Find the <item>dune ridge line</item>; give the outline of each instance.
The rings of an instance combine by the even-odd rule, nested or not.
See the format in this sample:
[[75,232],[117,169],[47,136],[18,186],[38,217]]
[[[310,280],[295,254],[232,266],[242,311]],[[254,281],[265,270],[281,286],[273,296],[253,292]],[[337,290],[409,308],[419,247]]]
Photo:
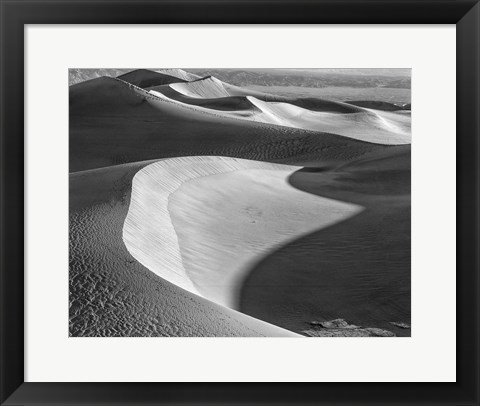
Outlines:
[[[258,94],[226,84],[213,77],[192,82],[176,83],[166,85],[185,96],[197,99],[207,98],[218,99],[239,96],[243,96],[252,105],[251,109],[245,109],[222,111],[178,101],[157,90],[150,90],[149,93],[154,95],[161,99],[192,110],[223,117],[254,121],[268,124],[314,131],[329,132],[364,141],[382,144],[398,145],[411,143],[410,126],[410,120],[408,116],[385,111],[381,111],[352,105],[356,112],[343,113],[324,111],[314,111],[283,101],[265,101],[258,98],[266,95]],[[348,106],[347,103],[335,102],[340,106]],[[203,85],[196,86],[199,82]],[[234,91],[228,91],[231,87]]]

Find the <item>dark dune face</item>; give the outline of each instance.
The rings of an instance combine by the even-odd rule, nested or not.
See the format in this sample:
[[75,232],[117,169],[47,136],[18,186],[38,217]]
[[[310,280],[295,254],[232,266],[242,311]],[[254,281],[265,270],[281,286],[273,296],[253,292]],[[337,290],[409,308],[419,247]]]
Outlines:
[[153,86],[165,85],[173,83],[182,83],[187,81],[170,75],[156,72],[145,69],[139,69],[125,74],[118,77],[120,79],[124,81],[142,88],[145,88]]
[[70,150],[70,172],[74,172],[126,163],[177,156],[200,155],[220,155],[267,161],[292,163],[313,160],[343,162],[362,156],[367,152],[383,150],[388,146],[367,143],[332,134],[321,133],[211,115],[195,114],[166,102],[157,101],[146,93],[140,93],[122,81],[107,77],[90,80],[70,87]]
[[70,86],[69,93],[69,105],[70,119],[80,119],[83,117],[95,116],[118,115],[125,113],[131,108],[140,106],[143,102],[129,87],[128,85],[109,77],[101,77]]
[[[290,177],[290,184],[298,189],[321,196],[362,205],[366,209],[359,214],[342,222],[299,239],[282,247],[261,261],[253,268],[242,289],[240,309],[247,314],[299,333],[307,328],[310,321],[343,318],[354,324],[370,327],[378,327],[393,331],[399,336],[410,335],[410,331],[394,327],[390,322],[402,322],[410,324],[411,313],[410,276],[411,258],[410,150],[410,146],[399,146],[329,171],[302,169]],[[264,288],[268,281],[269,289]]]

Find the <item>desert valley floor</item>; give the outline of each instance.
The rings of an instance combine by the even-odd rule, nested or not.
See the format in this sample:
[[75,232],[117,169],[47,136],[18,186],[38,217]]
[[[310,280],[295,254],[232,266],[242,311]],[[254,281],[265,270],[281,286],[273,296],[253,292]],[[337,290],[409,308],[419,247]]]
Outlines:
[[411,308],[410,301],[411,121],[410,106],[375,100],[337,101],[316,97],[270,94],[225,82],[213,76],[202,77],[180,69],[150,70],[133,70],[117,77],[103,76],[73,84],[69,89],[69,216],[69,333],[71,337],[88,336],[410,336]]

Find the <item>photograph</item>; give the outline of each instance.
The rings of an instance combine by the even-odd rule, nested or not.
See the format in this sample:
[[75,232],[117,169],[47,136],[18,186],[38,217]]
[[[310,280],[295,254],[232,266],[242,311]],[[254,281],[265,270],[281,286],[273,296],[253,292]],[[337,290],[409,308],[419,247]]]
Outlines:
[[412,69],[408,67],[388,68],[184,68],[71,68],[65,73],[69,94],[68,211],[69,215],[68,338],[81,337],[411,337],[411,102]]

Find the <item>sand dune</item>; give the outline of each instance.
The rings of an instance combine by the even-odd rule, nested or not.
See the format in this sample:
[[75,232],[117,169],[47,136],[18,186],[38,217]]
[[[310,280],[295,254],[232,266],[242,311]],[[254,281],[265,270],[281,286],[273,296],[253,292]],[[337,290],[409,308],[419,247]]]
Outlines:
[[[176,73],[177,75],[172,75],[163,72],[153,71],[145,69],[139,69],[127,73],[118,77],[120,79],[124,81],[143,88],[154,86],[169,84],[179,82],[185,82],[185,79],[180,78],[177,76],[181,72],[176,71],[171,73]],[[179,75],[184,76],[183,73]]]
[[[240,119],[268,124],[314,131],[334,133],[347,137],[369,142],[387,145],[411,144],[410,121],[409,117],[388,112],[365,109],[354,113],[352,112],[345,114],[326,112],[313,111],[302,108],[289,103],[277,102],[264,102],[252,96],[246,96],[246,101],[250,103],[250,108],[247,103],[237,110],[223,110],[219,112],[212,113],[207,104],[196,103],[196,105],[186,104],[167,97],[163,93],[151,89],[150,93],[161,99],[169,100],[185,107],[190,105],[192,111],[218,115],[222,117]],[[236,101],[240,104],[238,99],[232,100],[232,96],[216,98],[224,107],[227,101],[231,104]]]
[[197,80],[201,78],[200,76],[190,72],[188,72],[182,69],[174,68],[166,68],[168,69],[164,69],[156,70],[157,72],[165,74],[181,79],[185,81],[190,81]]
[[229,117],[218,111],[199,111],[199,107],[155,97],[148,92],[113,78],[104,77],[70,86],[70,150],[70,171],[72,172],[132,162],[176,156],[195,155],[221,155],[276,162],[317,162],[327,166],[331,162],[346,161],[376,150],[386,148],[385,146],[365,143],[333,134],[319,133],[291,127],[285,127],[241,118],[240,113]]
[[203,98],[210,98],[227,97],[232,95],[224,88],[223,82],[211,76],[210,77],[202,78],[196,81],[192,81],[185,85],[179,84],[175,84],[171,87],[175,90],[185,95],[190,97]]
[[179,83],[173,84],[169,87],[184,95],[194,98],[216,98],[232,96],[253,96],[263,98],[269,98],[267,97],[275,98],[275,96],[253,90],[232,85],[224,82],[212,76],[208,76],[188,83]]
[[129,205],[132,178],[140,170],[152,162],[141,162],[75,173],[70,175],[69,185],[70,189],[69,290],[69,332],[71,336],[106,336],[110,337],[129,336],[221,336],[293,336],[293,333],[216,304],[190,293],[159,277],[136,261],[128,252],[122,240],[122,229]]
[[[389,110],[401,110],[401,108],[390,103],[370,102],[362,101],[350,104],[339,102],[329,102],[318,99],[292,99],[277,97],[230,85],[210,76],[193,82],[172,84],[165,86],[150,88],[152,94],[169,98],[179,102],[202,107],[204,111],[211,108],[229,112],[223,116],[235,117],[270,124],[323,132],[329,132],[369,142],[398,145],[411,143],[410,119],[408,117],[391,114]],[[340,118],[337,114],[344,114]]]
[[327,112],[312,111],[286,103],[264,102],[253,97],[247,97],[263,114],[255,116],[260,117],[265,121],[274,124],[317,131],[334,133],[363,141],[395,145],[411,143],[410,126],[410,118],[387,112],[365,109],[360,112],[345,114],[338,114]]
[[203,107],[214,110],[229,111],[250,110],[253,106],[246,96],[232,96],[213,98],[202,98],[185,96],[168,85],[150,87],[148,90],[153,94],[162,95],[172,100],[191,105]]
[[274,247],[305,234],[339,222],[361,211],[361,207],[311,195],[300,191],[290,186],[286,179],[300,167],[281,165],[225,157],[187,157],[163,160],[147,166],[135,175],[130,207],[123,229],[123,238],[129,252],[143,265],[161,277],[189,291],[231,308],[238,308],[239,300],[238,294],[246,272],[254,261]]

